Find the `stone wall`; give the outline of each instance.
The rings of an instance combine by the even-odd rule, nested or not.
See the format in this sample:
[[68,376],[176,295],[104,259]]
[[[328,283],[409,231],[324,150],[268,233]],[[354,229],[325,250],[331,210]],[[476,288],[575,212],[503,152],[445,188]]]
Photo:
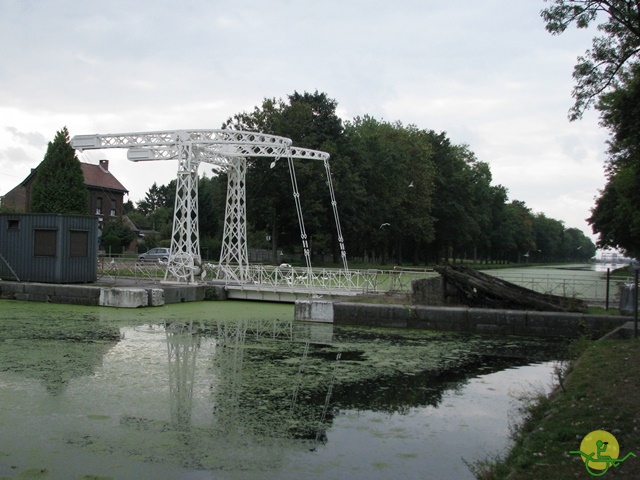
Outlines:
[[132,287],[105,287],[90,285],[67,285],[20,282],[0,281],[0,298],[55,303],[95,306],[109,306],[121,308],[132,308],[152,306],[161,306],[166,304],[210,300],[226,300],[226,291],[224,286],[182,285],[163,285]]
[[[384,327],[427,329],[431,330],[530,336],[575,338],[585,335],[594,339],[599,338],[623,324],[629,319],[619,316],[590,315],[581,313],[539,312],[532,311],[479,309],[464,307],[451,307],[367,304],[346,302],[337,302],[333,304],[332,322],[336,324]],[[314,305],[307,305],[315,301],[296,301],[295,319],[313,321]],[[328,321],[327,304],[321,308],[323,323]]]

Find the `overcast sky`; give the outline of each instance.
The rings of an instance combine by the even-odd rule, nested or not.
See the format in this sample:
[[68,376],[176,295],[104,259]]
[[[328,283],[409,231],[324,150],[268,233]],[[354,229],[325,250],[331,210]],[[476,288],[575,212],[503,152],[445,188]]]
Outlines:
[[[42,161],[48,143],[64,125],[71,135],[181,129],[217,129],[232,114],[251,110],[266,98],[284,98],[295,91],[324,92],[338,102],[340,116],[346,120],[367,114],[382,119],[445,132],[454,143],[467,144],[479,159],[490,164],[494,183],[506,186],[510,199],[523,200],[534,212],[541,212],[593,237],[585,220],[605,179],[603,173],[607,133],[598,126],[597,113],[589,112],[582,121],[570,123],[566,115],[571,105],[572,71],[577,57],[590,47],[593,32],[572,30],[556,38],[547,33],[538,12],[547,5],[541,0],[380,1],[368,0],[180,0],[100,0],[0,0],[0,196],[11,189]],[[95,163],[101,158],[111,159],[110,169],[130,192],[130,200],[139,201],[153,183],[166,184],[176,176],[176,162],[130,163],[122,151],[84,152],[80,161]]]

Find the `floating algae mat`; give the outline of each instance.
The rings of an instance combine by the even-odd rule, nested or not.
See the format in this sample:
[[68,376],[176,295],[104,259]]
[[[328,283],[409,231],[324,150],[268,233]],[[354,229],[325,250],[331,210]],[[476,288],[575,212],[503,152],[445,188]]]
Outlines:
[[566,344],[546,340],[387,329],[369,329],[293,322],[293,305],[250,302],[204,302],[134,310],[67,306],[0,300],[0,478],[90,479],[154,479],[445,478],[473,478],[464,463],[499,452],[508,445],[509,410],[514,406],[510,395],[533,389],[534,384],[549,389],[554,360],[565,357]]

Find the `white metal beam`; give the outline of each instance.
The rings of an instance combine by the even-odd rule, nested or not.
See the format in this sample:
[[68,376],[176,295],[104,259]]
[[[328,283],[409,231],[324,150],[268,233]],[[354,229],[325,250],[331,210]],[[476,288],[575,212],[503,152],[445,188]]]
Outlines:
[[288,159],[301,233],[301,237],[307,268],[311,272],[309,247],[304,226],[292,159],[323,160],[327,171],[332,207],[334,212],[343,262],[347,271],[346,257],[328,165],[329,153],[292,146],[292,141],[285,137],[260,133],[225,129],[215,130],[185,130],[108,134],[80,135],[72,137],[71,144],[77,150],[120,148],[128,148],[127,157],[132,161],[175,160],[179,163],[170,257],[165,280],[191,283],[203,272],[201,263],[198,218],[198,166],[202,161],[226,170],[228,177],[228,183],[223,240],[218,275],[230,275],[224,279],[247,282],[248,264],[246,222],[246,157],[273,158],[272,168],[280,158]]

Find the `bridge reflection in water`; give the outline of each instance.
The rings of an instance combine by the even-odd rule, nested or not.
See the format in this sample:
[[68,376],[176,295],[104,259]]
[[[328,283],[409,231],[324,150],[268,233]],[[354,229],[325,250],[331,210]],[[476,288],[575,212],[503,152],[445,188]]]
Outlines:
[[[304,388],[305,368],[310,345],[332,346],[332,327],[295,323],[291,320],[240,319],[236,320],[218,320],[204,324],[196,322],[165,324],[168,354],[170,422],[171,428],[184,432],[200,431],[203,425],[192,425],[194,383],[198,366],[197,357],[208,358],[206,367],[210,372],[210,403],[213,415],[211,429],[207,429],[209,438],[223,439],[228,445],[248,444],[267,436],[272,438],[306,440],[296,448],[314,449],[316,444],[325,438],[326,422],[335,375],[335,367],[326,380],[324,403],[310,403],[306,395],[304,408],[296,408]],[[245,355],[250,355],[252,363],[256,354],[262,355],[265,341],[285,342],[297,357],[290,357],[286,363],[297,363],[297,375],[288,374],[274,382],[266,382],[271,394],[264,396],[265,392],[255,392],[256,379],[245,373]],[[201,351],[209,348],[214,353]]]

